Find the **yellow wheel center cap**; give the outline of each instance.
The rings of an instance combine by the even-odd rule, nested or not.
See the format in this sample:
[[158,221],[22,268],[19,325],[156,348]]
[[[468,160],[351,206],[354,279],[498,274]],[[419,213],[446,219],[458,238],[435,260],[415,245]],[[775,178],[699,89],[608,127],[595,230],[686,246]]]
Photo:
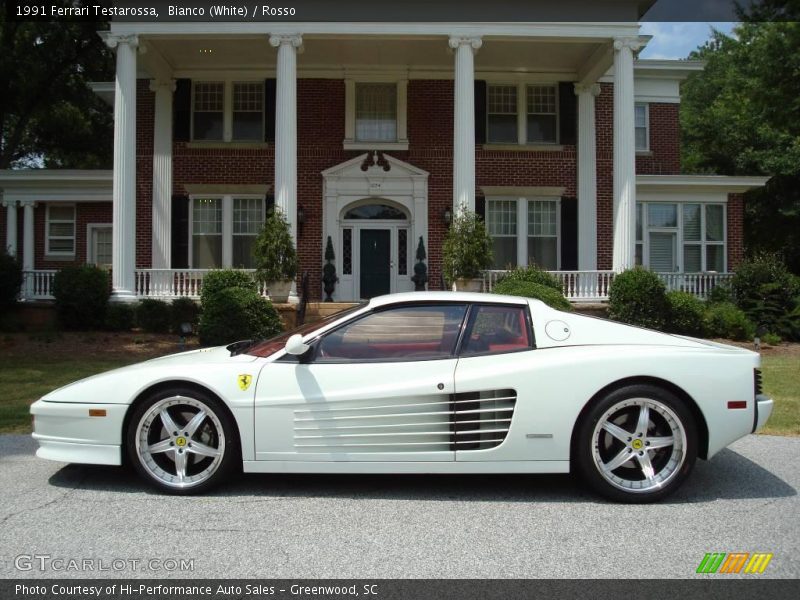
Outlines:
[[181,436],[176,438],[175,442],[178,447],[182,447],[186,446],[187,442],[186,438]]
[[640,450],[642,449],[644,445],[642,441],[642,440],[637,438],[636,440],[635,438],[631,444],[632,448],[636,450]]

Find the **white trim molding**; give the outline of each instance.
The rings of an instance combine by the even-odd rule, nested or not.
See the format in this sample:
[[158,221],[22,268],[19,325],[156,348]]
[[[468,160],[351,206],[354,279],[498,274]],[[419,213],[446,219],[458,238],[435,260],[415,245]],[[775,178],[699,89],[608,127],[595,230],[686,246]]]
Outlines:
[[734,176],[712,175],[636,175],[636,186],[637,192],[644,193],[653,191],[666,192],[708,192],[743,193],[749,190],[765,186],[769,180],[770,176]]

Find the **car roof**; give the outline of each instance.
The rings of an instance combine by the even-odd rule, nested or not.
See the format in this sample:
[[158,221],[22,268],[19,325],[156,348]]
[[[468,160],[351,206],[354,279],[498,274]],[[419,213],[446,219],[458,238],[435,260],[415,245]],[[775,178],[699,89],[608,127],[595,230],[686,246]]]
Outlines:
[[[375,307],[408,302],[459,302],[513,304],[524,305],[530,302],[528,298],[485,293],[436,291],[430,292],[408,292],[385,295],[372,298],[369,302],[370,307]],[[544,305],[536,299],[532,301]]]

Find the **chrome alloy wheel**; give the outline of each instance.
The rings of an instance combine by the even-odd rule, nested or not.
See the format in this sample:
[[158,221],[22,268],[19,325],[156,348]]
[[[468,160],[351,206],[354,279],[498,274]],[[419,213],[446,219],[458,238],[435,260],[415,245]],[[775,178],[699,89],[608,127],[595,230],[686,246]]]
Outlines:
[[149,475],[165,486],[181,489],[197,486],[210,478],[218,469],[224,456],[226,440],[222,425],[216,414],[202,401],[187,396],[171,396],[158,401],[143,414],[136,428],[135,446],[138,459]]
[[687,441],[685,428],[680,419],[672,409],[660,401],[648,398],[631,398],[616,403],[603,414],[597,423],[592,436],[592,456],[598,472],[611,485],[626,492],[637,493],[651,492],[664,488],[679,472],[686,458]]

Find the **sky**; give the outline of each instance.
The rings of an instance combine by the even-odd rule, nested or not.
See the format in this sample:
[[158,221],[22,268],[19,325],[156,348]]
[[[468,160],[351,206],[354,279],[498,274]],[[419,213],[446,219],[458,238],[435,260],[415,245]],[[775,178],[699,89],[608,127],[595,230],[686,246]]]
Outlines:
[[727,22],[642,22],[639,32],[644,35],[652,35],[653,39],[648,44],[646,48],[640,53],[639,58],[648,59],[677,59],[686,58],[690,52],[710,38],[710,32],[713,27],[729,35],[735,23]]

